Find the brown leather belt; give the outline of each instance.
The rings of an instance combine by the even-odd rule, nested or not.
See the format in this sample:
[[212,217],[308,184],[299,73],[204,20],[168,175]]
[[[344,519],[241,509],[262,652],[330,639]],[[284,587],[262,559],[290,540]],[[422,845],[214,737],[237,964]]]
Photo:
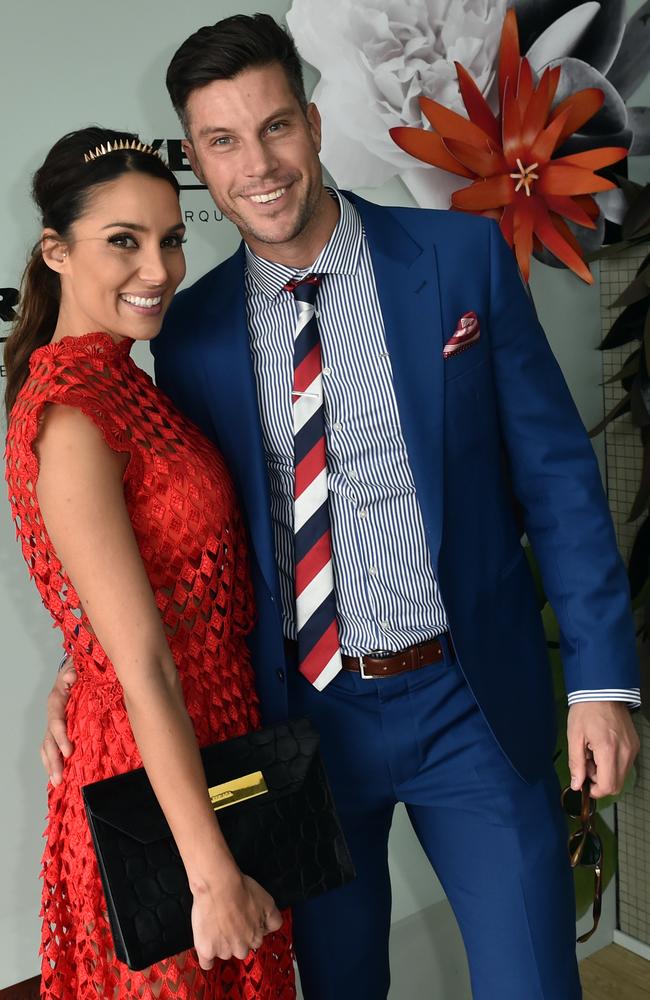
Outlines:
[[442,661],[445,657],[445,642],[450,655],[454,658],[453,648],[449,634],[445,632],[442,637],[437,637],[420,644],[410,646],[398,652],[387,654],[369,654],[362,656],[352,656],[342,655],[343,670],[359,673],[365,679],[370,679],[391,676],[419,669],[425,666]]

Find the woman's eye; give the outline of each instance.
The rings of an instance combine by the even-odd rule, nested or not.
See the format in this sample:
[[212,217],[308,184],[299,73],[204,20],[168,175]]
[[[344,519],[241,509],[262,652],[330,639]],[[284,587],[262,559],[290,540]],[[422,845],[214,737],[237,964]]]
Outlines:
[[167,237],[162,241],[161,246],[166,249],[178,249],[187,242],[186,238],[179,235],[172,235]]
[[122,248],[130,249],[137,248],[138,244],[134,236],[126,233],[112,235],[108,238],[108,242],[112,245]]

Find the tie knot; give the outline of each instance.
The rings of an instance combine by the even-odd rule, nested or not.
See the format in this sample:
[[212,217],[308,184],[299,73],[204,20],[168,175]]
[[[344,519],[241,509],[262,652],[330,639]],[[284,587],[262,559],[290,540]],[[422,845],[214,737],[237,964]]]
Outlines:
[[291,292],[296,300],[313,305],[315,302],[318,289],[322,276],[317,274],[308,274],[307,276],[292,279],[284,286],[283,290]]

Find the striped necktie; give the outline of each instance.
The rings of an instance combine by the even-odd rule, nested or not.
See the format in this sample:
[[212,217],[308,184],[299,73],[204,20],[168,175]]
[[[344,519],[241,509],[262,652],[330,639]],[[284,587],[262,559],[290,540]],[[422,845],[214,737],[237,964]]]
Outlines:
[[294,494],[295,570],[296,613],[299,670],[317,689],[322,690],[342,668],[336,610],[328,496],[321,350],[315,302],[321,276],[310,274],[290,281],[285,287],[295,298],[298,315],[294,346],[294,377],[293,400],[295,483]]

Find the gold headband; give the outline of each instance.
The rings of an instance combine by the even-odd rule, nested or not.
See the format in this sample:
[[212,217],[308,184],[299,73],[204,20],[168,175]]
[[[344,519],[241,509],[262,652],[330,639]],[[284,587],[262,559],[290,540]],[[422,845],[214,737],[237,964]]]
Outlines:
[[108,142],[89,151],[84,156],[84,162],[88,163],[97,159],[102,156],[112,152],[123,150],[133,150],[155,156],[162,161],[162,159],[153,147],[135,139],[129,140],[119,139],[112,142]]

